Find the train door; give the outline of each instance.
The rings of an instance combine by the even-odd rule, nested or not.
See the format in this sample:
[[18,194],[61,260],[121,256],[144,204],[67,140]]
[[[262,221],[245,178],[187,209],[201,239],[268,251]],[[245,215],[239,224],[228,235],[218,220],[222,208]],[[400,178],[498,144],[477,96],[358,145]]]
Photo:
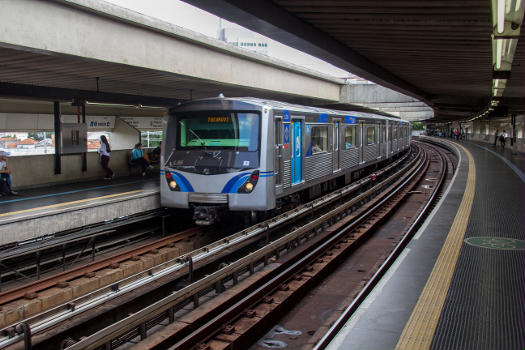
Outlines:
[[394,123],[390,122],[388,122],[388,152],[389,154],[394,152]]
[[387,120],[385,123],[386,131],[386,157],[388,158],[390,154],[391,144],[391,125],[390,121]]
[[276,190],[277,195],[282,192],[283,170],[283,131],[282,118],[276,117],[274,121],[274,175]]
[[381,158],[386,155],[386,133],[385,124],[381,122],[379,124],[378,122],[379,130],[379,154],[378,158]]
[[291,152],[292,158],[292,185],[295,184],[301,183],[303,179],[302,150],[303,137],[302,134],[302,120],[294,119],[292,121],[292,148]]
[[334,145],[333,152],[333,172],[336,172],[341,170],[340,162],[341,156],[340,151],[341,153],[340,146],[340,124],[341,120],[337,119],[334,119],[333,136],[333,141]]
[[359,151],[360,157],[359,162],[361,164],[365,162],[365,143],[366,138],[365,140],[366,135],[364,135],[364,124],[365,123],[361,122],[359,124],[359,132],[358,130],[360,137],[360,153]]

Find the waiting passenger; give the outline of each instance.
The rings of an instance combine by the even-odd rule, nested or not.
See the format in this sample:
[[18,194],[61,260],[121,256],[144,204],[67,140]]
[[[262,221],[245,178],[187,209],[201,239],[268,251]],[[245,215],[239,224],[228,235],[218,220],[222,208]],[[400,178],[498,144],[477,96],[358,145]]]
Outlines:
[[319,145],[316,144],[312,146],[312,153],[318,153],[323,151]]
[[130,160],[132,164],[138,164],[141,166],[142,176],[146,176],[146,170],[150,167],[149,162],[146,158],[147,157],[142,149],[142,145],[141,143],[137,143],[132,151]]
[[503,130],[503,132],[500,136],[499,138],[502,148],[505,149],[506,143],[506,138],[508,138],[508,134],[507,134],[506,130]]
[[12,190],[11,181],[11,177],[10,170],[8,166],[8,162],[7,158],[8,154],[7,152],[0,151],[0,181],[5,181],[7,185],[7,195],[16,195],[19,193]]
[[149,156],[150,163],[157,163],[160,161],[160,157],[161,151],[162,142],[160,142],[159,145],[148,154]]
[[106,174],[104,178],[106,180],[111,179],[114,177],[114,173],[109,167],[110,155],[111,149],[107,139],[106,136],[102,135],[100,137],[101,143],[100,141],[100,146],[98,150],[98,152],[101,158],[101,164]]

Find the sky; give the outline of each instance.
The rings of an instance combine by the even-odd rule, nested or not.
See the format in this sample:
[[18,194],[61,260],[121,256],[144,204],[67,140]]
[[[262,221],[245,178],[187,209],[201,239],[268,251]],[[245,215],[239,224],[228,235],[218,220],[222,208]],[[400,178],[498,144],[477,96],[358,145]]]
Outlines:
[[[148,16],[152,17],[195,31],[213,38],[217,38],[220,18],[216,16],[178,0],[105,0],[119,6],[124,7]],[[349,77],[349,73],[321,60],[297,50],[293,49],[268,38],[269,45],[268,52],[269,56],[292,63],[323,73],[340,78]],[[234,27],[239,25],[223,20],[223,26]]]

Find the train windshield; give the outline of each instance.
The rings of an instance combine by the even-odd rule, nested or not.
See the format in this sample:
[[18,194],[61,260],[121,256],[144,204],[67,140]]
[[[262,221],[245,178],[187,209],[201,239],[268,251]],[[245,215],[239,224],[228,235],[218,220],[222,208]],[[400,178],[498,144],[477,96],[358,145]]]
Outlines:
[[221,112],[206,115],[182,116],[178,118],[179,131],[178,140],[178,149],[229,150],[254,152],[258,150],[259,144],[259,115],[254,113],[245,113]]

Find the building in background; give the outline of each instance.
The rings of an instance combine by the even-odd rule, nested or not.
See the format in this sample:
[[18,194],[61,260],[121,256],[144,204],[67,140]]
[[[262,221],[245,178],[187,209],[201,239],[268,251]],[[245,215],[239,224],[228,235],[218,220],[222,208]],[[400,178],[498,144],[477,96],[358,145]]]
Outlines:
[[260,53],[264,54],[268,54],[268,50],[269,40],[263,36],[243,28],[229,27],[224,27],[221,20],[218,32],[218,39],[231,45],[241,48]]

